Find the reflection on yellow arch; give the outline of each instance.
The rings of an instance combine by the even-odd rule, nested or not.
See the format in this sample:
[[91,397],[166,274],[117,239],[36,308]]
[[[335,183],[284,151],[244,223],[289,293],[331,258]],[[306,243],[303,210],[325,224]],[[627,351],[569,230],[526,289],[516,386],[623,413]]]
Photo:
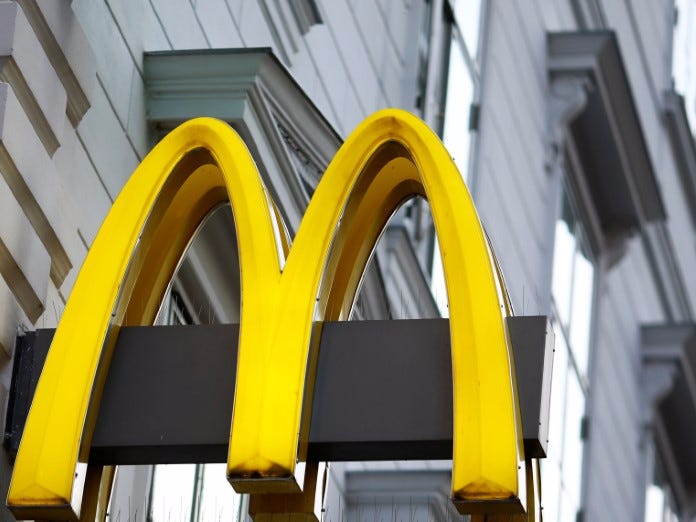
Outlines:
[[524,496],[524,478],[518,479],[523,456],[511,356],[496,285],[497,276],[472,200],[452,160],[437,137],[417,118],[400,110],[384,110],[365,120],[345,142],[327,169],[305,213],[282,271],[277,251],[270,200],[252,158],[238,135],[225,123],[205,117],[187,122],[166,136],[141,163],[113,205],[91,247],[66,306],[38,384],[17,457],[7,503],[18,517],[67,518],[79,513],[92,430],[119,325],[151,323],[179,259],[204,216],[219,203],[230,199],[235,220],[241,271],[241,325],[236,386],[227,472],[237,491],[286,492],[299,490],[294,480],[312,321],[347,319],[366,263],[387,219],[405,199],[418,194],[429,199],[441,248],[449,301],[454,391],[454,443],[452,493],[455,501],[508,501]]

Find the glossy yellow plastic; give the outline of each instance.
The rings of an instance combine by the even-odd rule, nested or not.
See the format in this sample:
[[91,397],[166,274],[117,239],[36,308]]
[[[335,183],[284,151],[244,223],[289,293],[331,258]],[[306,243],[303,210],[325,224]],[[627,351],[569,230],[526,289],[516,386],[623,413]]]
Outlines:
[[349,137],[328,168],[311,201],[281,272],[267,196],[257,171],[242,141],[226,124],[210,119],[191,120],[171,133],[145,159],[114,204],[90,250],[67,305],[38,386],[16,462],[8,502],[16,513],[55,517],[63,506],[76,513],[81,491],[72,485],[75,472],[85,460],[91,437],[93,412],[98,408],[100,388],[110,361],[110,328],[151,321],[176,264],[205,213],[229,197],[235,218],[241,270],[242,300],[237,377],[227,474],[237,490],[258,492],[298,491],[293,475],[297,458],[304,387],[313,320],[344,320],[349,314],[367,260],[392,211],[414,194],[429,198],[441,248],[450,309],[454,394],[453,498],[473,502],[484,500],[509,501],[519,496],[518,465],[523,459],[512,362],[503,319],[505,312],[497,291],[497,276],[473,203],[457,169],[437,137],[420,120],[400,110],[384,110],[369,118]]
[[351,134],[325,172],[304,215],[276,290],[271,295],[275,297],[273,320],[266,325],[266,341],[246,351],[241,344],[229,461],[230,476],[287,475],[297,454],[297,437],[312,318],[331,320],[347,318],[365,264],[386,221],[403,200],[418,194],[429,199],[441,248],[450,310],[454,392],[454,442],[453,497],[462,500],[511,500],[518,497],[523,454],[511,357],[503,319],[506,312],[497,290],[497,275],[475,208],[459,172],[438,137],[418,118],[399,110],[385,110],[370,117]]
[[[95,415],[99,406],[101,387],[108,370],[113,342],[120,324],[151,324],[182,254],[204,217],[221,202],[232,201],[239,240],[244,246],[240,251],[244,288],[263,289],[268,274],[278,274],[278,260],[266,195],[255,165],[246,147],[237,134],[225,123],[210,119],[191,120],[175,130],[151,151],[126,184],[103,223],[83,264],[57,330],[36,390],[15,464],[7,502],[17,518],[73,518],[79,514],[85,470]],[[253,319],[244,321],[243,336],[253,337],[254,328],[262,328],[263,316],[258,316],[254,325],[254,312],[265,308],[263,293],[249,290],[244,295],[244,313]]]

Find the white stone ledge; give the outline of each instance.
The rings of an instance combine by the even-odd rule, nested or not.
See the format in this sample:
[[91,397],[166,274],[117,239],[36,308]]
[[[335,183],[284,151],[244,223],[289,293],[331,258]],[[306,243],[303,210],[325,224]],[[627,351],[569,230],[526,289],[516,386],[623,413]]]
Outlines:
[[0,274],[27,316],[32,322],[36,321],[43,311],[49,279],[50,265],[50,256],[7,185],[3,176],[0,176],[0,207],[4,216],[0,220]]
[[19,4],[23,7],[25,13],[48,57],[59,77],[67,93],[67,114],[73,126],[76,127],[90,106],[90,100],[96,81],[96,58],[92,48],[68,0],[19,0]]
[[65,91],[56,73],[20,6],[15,2],[1,1],[0,6],[0,79],[10,84],[50,156],[58,148],[64,125],[67,98]]
[[54,166],[42,145],[19,102],[8,84],[0,82],[0,171],[18,203],[51,257],[51,279],[57,287],[61,285],[72,265],[59,236],[61,231],[57,205],[56,191],[58,176]]
[[[15,297],[3,279],[0,277],[0,349],[4,351],[8,356],[12,355],[15,342],[19,327],[28,328],[30,323],[17,303]],[[9,388],[9,373],[3,373],[3,380],[2,384]]]

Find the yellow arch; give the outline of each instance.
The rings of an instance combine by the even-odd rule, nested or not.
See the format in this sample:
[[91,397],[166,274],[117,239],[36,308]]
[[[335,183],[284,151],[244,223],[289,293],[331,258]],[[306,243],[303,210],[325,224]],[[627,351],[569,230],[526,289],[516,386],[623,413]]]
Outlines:
[[364,267],[380,232],[393,210],[406,198],[418,193],[429,198],[441,247],[450,307],[454,390],[454,435],[453,496],[462,500],[506,500],[519,495],[518,464],[523,459],[511,360],[496,284],[496,275],[481,226],[463,181],[438,138],[418,119],[397,109],[379,112],[360,125],[338,152],[314,194],[281,273],[267,197],[254,163],[241,140],[226,124],[210,119],[191,120],[171,133],[146,157],[114,204],[90,250],[68,302],[38,386],[15,466],[7,503],[18,513],[43,516],[42,506],[50,507],[50,516],[78,511],[81,489],[72,485],[75,471],[86,458],[100,389],[110,361],[110,327],[151,321],[174,267],[200,220],[215,205],[229,197],[235,217],[241,269],[242,305],[237,378],[228,467],[231,480],[239,489],[252,477],[263,482],[262,491],[285,490],[295,466],[312,319],[329,320],[347,317]]
[[[85,469],[91,438],[92,420],[98,408],[100,389],[107,372],[116,329],[123,324],[151,324],[176,265],[199,223],[210,210],[229,197],[235,210],[237,233],[244,246],[240,253],[244,289],[262,286],[269,273],[278,273],[279,267],[266,195],[250,154],[237,134],[225,123],[208,119],[192,121],[180,127],[153,149],[130,178],[108,214],[85,260],[66,306],[38,384],[15,464],[7,502],[18,517],[51,518],[79,513]],[[263,298],[258,293],[246,292],[244,300],[247,332],[255,329],[253,311],[263,309]],[[256,318],[256,329],[263,318]]]

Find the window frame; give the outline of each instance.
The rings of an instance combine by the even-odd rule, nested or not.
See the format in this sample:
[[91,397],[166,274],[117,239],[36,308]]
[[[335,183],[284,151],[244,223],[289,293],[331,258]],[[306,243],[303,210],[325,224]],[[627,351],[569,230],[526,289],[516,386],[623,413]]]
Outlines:
[[[597,334],[597,319],[600,307],[600,291],[603,278],[607,268],[606,259],[606,247],[597,212],[593,205],[592,200],[577,150],[569,133],[564,131],[562,149],[559,154],[557,168],[554,174],[557,178],[553,193],[556,199],[550,227],[551,247],[549,253],[548,287],[549,311],[552,322],[556,325],[568,349],[569,367],[564,371],[572,372],[579,382],[584,398],[584,411],[582,416],[578,435],[581,439],[583,448],[580,469],[578,502],[579,503],[577,516],[581,516],[587,500],[587,466],[592,447],[592,438],[588,436],[589,424],[593,407],[592,385],[596,371],[595,366],[595,357]],[[560,321],[552,285],[554,269],[554,259],[556,240],[556,223],[562,219],[564,199],[568,200],[577,225],[573,234],[576,240],[575,256],[579,248],[585,250],[594,269],[590,311],[586,367],[583,372],[579,367],[571,342],[570,330]],[[565,405],[568,384],[566,378],[563,392]],[[564,405],[563,436],[567,427]],[[552,394],[560,392],[552,388]],[[558,369],[554,363],[554,372]]]

